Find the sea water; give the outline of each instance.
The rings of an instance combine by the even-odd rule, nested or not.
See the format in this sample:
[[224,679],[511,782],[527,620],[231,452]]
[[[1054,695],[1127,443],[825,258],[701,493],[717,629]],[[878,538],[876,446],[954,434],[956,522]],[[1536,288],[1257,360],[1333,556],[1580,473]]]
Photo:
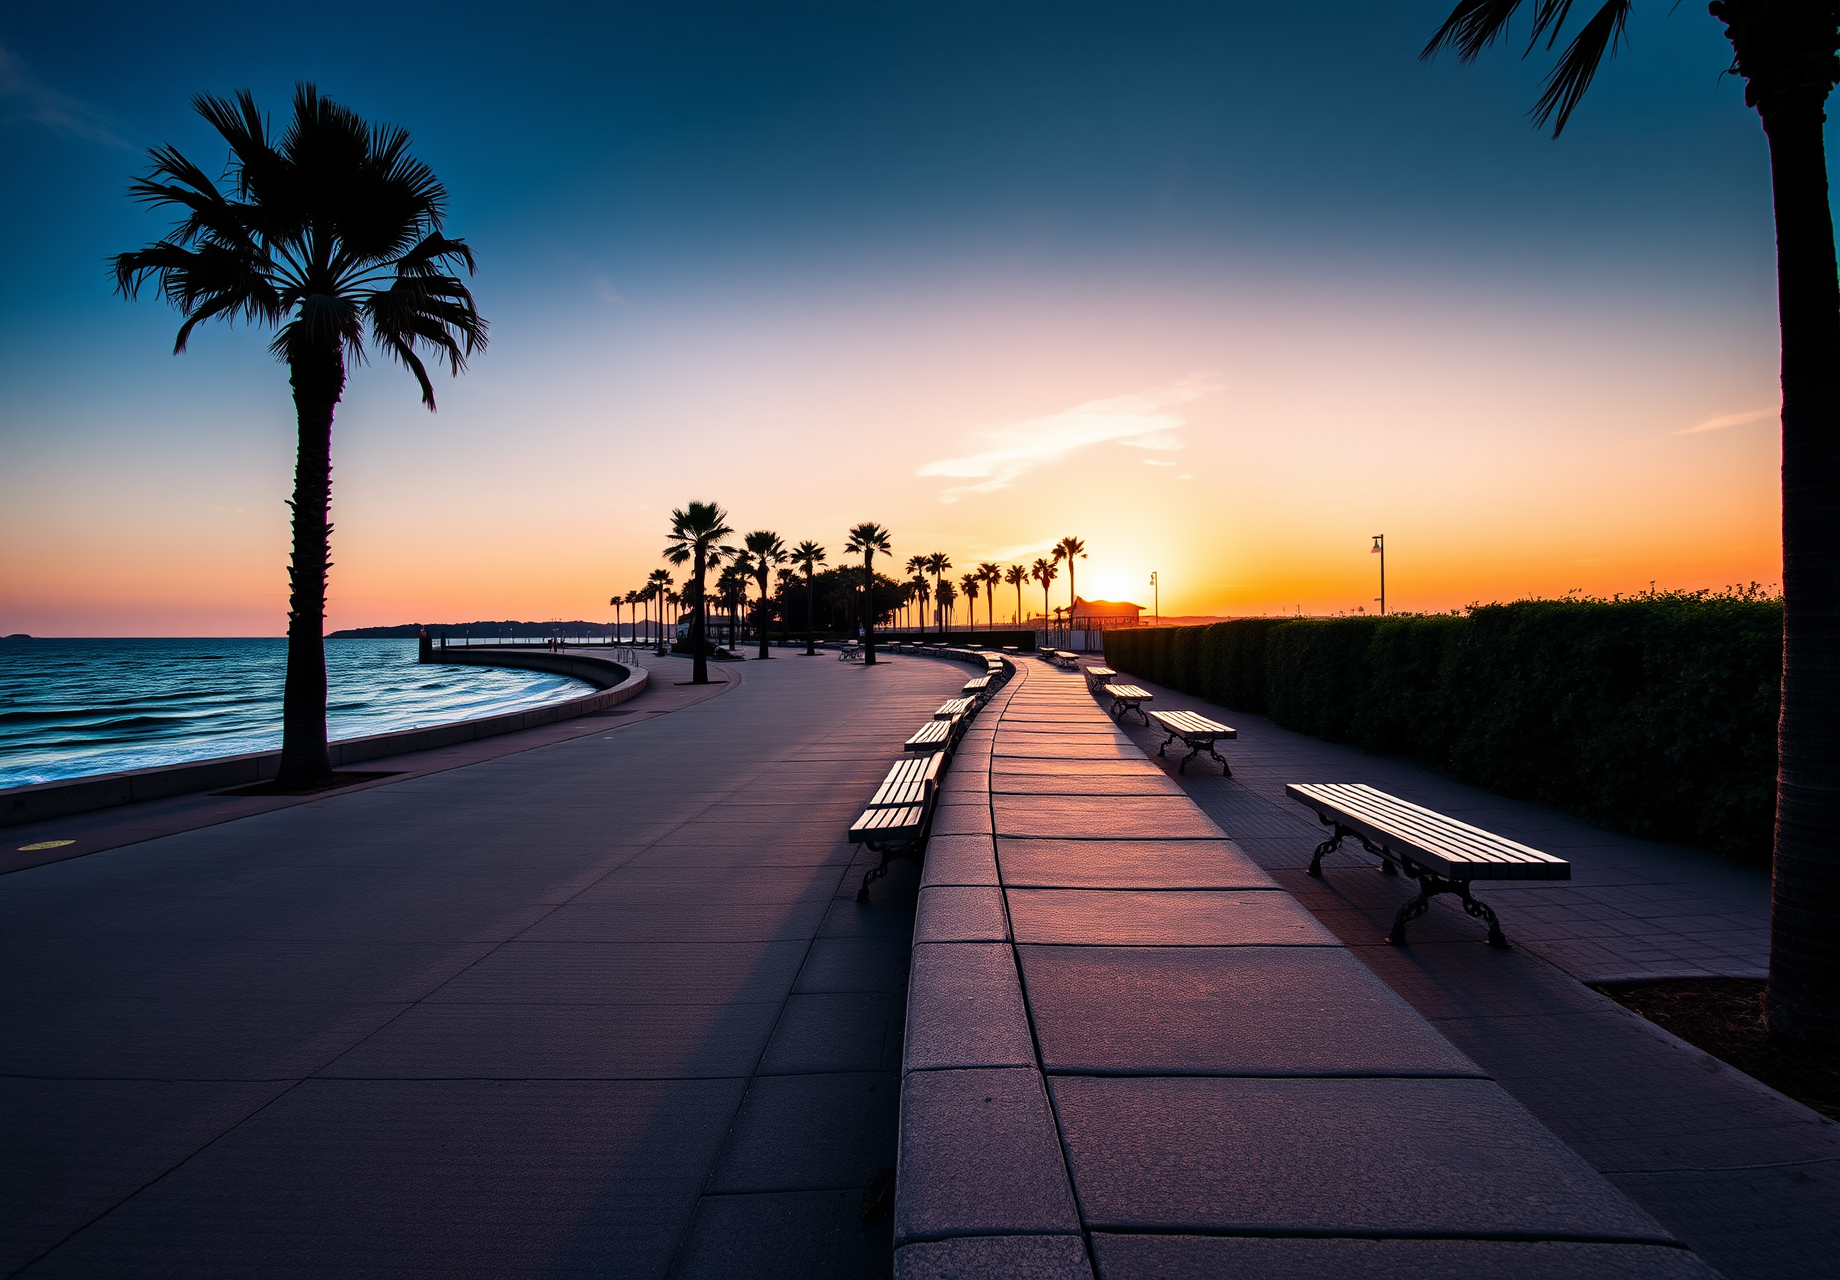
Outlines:
[[[283,638],[163,639],[41,639],[0,641],[0,788],[279,748],[286,644]],[[560,701],[588,691],[586,683],[547,673],[486,667],[418,664],[414,639],[326,640],[329,737],[341,739],[469,719]]]

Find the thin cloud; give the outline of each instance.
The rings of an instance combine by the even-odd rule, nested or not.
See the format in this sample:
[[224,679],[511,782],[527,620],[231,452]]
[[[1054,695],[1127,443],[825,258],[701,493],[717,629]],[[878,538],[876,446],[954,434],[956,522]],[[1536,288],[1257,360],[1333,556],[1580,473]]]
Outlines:
[[1686,435],[1723,429],[1779,417],[1780,413],[1780,406],[1770,406],[1761,409],[1720,416],[1708,419],[1696,425],[1673,433],[1677,435]]
[[[1179,464],[1172,461],[1154,458],[1146,458],[1142,459],[1143,465],[1166,467],[1173,467]],[[1130,444],[1129,440],[1121,443]]]
[[80,138],[128,151],[137,149],[113,131],[106,115],[98,109],[49,87],[32,75],[20,59],[0,44],[0,102],[23,104],[25,117],[58,134]]
[[1173,433],[1187,421],[1172,409],[1200,398],[1217,389],[1212,375],[1195,375],[1161,387],[1107,399],[1088,401],[1057,413],[983,429],[976,433],[991,445],[981,452],[926,463],[916,472],[920,477],[943,476],[974,481],[944,489],[939,501],[952,504],[967,494],[988,493],[1012,487],[1017,480],[1033,470],[1060,462],[1079,450],[1107,442],[1161,451],[1180,449],[1183,444]]

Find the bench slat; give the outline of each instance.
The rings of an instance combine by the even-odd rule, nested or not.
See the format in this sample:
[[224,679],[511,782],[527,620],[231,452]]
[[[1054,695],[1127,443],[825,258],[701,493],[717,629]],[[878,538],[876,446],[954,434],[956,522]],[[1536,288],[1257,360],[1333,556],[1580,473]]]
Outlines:
[[1560,862],[1564,861],[1491,833],[1359,784],[1339,784],[1350,792],[1357,787],[1366,793],[1342,797],[1342,802],[1357,813],[1394,828],[1407,837],[1440,843],[1443,848],[1463,856],[1494,862]]

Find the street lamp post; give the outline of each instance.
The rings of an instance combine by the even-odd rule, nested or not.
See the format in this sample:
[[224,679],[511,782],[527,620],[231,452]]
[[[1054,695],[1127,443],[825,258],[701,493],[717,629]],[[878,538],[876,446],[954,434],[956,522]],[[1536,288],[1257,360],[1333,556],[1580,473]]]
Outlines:
[[1150,576],[1149,585],[1153,586],[1153,625],[1160,625],[1160,592],[1158,572],[1154,570]]
[[1385,556],[1384,535],[1373,535],[1373,545],[1371,552],[1380,556],[1380,572],[1379,576],[1380,590],[1378,601],[1382,618],[1386,615]]

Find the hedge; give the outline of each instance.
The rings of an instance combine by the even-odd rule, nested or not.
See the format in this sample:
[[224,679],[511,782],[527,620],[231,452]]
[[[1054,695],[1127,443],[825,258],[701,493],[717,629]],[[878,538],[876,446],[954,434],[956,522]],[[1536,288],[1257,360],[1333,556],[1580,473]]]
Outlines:
[[1771,845],[1781,644],[1781,603],[1752,592],[1651,594],[1629,600],[1537,600],[1477,607],[1462,615],[1314,620],[1244,619],[1209,626],[1118,630],[1106,634],[1106,661],[1122,671],[1235,710],[1266,714],[1283,727],[1374,751],[1415,755],[1464,781],[1583,815],[1602,825],[1648,838],[1681,841],[1767,865]]

